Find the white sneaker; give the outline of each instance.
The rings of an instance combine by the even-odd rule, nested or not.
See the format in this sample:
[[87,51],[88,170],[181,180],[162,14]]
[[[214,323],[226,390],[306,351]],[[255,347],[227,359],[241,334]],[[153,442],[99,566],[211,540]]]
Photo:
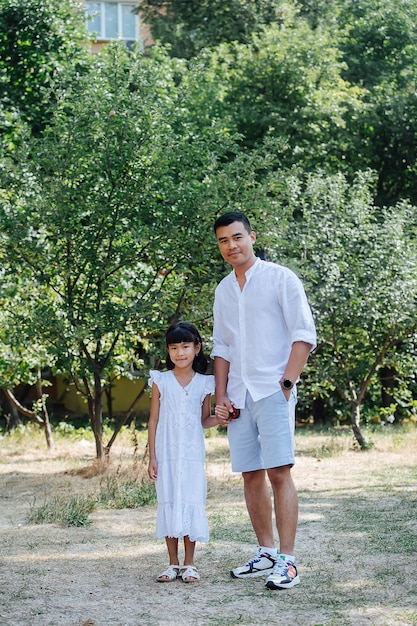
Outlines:
[[290,588],[300,583],[300,581],[295,564],[289,560],[283,560],[283,558],[278,558],[272,572],[266,580],[265,585],[267,588],[272,590]]
[[248,578],[262,576],[273,571],[273,568],[277,561],[277,557],[270,554],[263,549],[258,547],[256,552],[253,558],[247,562],[244,566],[235,568],[230,571],[231,576],[234,578]]

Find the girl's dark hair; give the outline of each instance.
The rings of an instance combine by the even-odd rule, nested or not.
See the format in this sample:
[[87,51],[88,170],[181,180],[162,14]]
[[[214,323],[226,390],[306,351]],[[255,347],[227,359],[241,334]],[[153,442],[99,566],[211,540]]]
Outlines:
[[248,233],[252,232],[251,224],[245,214],[239,211],[232,211],[225,213],[217,218],[214,224],[214,232],[216,233],[219,227],[227,226],[234,222],[241,222],[244,226]]
[[[172,324],[168,329],[166,335],[166,345],[167,347],[172,344],[186,342],[196,345],[200,344],[200,351],[195,357],[192,366],[194,371],[203,374],[207,371],[207,359],[203,351],[203,346],[201,337],[198,331],[194,325],[185,321]],[[168,370],[172,370],[175,367],[167,352],[166,365]]]

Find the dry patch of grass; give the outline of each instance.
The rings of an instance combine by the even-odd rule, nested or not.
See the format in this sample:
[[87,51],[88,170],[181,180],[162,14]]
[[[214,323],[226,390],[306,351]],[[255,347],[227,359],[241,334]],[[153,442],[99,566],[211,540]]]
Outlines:
[[[230,578],[229,569],[247,559],[256,543],[244,504],[241,477],[230,472],[227,438],[213,430],[207,433],[208,514],[212,541],[197,548],[196,562],[203,579],[196,585],[155,583],[155,576],[167,565],[165,543],[154,538],[155,503],[136,501],[136,489],[146,477],[146,433],[138,433],[135,446],[130,433],[126,431],[117,443],[107,467],[96,467],[94,442],[87,433],[82,437],[56,436],[56,448],[48,454],[42,435],[27,431],[0,440],[0,578],[0,622],[6,626],[149,626],[192,626],[271,625],[284,621],[305,626],[400,626],[417,625],[416,557],[417,553],[417,505],[416,430],[387,429],[372,434],[373,448],[365,453],[355,449],[350,431],[341,429],[326,433],[297,431],[296,440],[298,455],[293,474],[299,492],[300,516],[296,550],[302,585],[284,592],[267,591],[262,578],[239,582]],[[67,502],[80,497],[94,498],[94,510],[88,514],[89,525],[63,526],[59,521],[36,524],[27,521],[32,506],[54,501]]]

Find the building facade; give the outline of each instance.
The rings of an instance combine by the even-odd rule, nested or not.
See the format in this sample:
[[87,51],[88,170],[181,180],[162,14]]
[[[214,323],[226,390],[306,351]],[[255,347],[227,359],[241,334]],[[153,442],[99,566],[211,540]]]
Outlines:
[[102,45],[114,40],[124,40],[129,48],[139,43],[143,48],[150,44],[151,40],[149,28],[141,22],[139,10],[140,2],[136,0],[93,1],[85,0],[86,10],[86,21],[87,27],[92,37],[92,51],[98,51]]

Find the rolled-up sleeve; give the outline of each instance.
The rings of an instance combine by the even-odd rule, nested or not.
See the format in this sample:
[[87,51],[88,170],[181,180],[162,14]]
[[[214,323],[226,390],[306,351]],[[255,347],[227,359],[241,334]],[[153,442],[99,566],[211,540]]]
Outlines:
[[290,336],[291,344],[295,342],[300,341],[310,344],[312,350],[316,347],[317,341],[316,330],[312,314],[302,282],[295,273],[288,269],[284,272],[285,280],[281,275],[281,280],[284,284],[280,291],[280,304],[282,308],[284,317]]

